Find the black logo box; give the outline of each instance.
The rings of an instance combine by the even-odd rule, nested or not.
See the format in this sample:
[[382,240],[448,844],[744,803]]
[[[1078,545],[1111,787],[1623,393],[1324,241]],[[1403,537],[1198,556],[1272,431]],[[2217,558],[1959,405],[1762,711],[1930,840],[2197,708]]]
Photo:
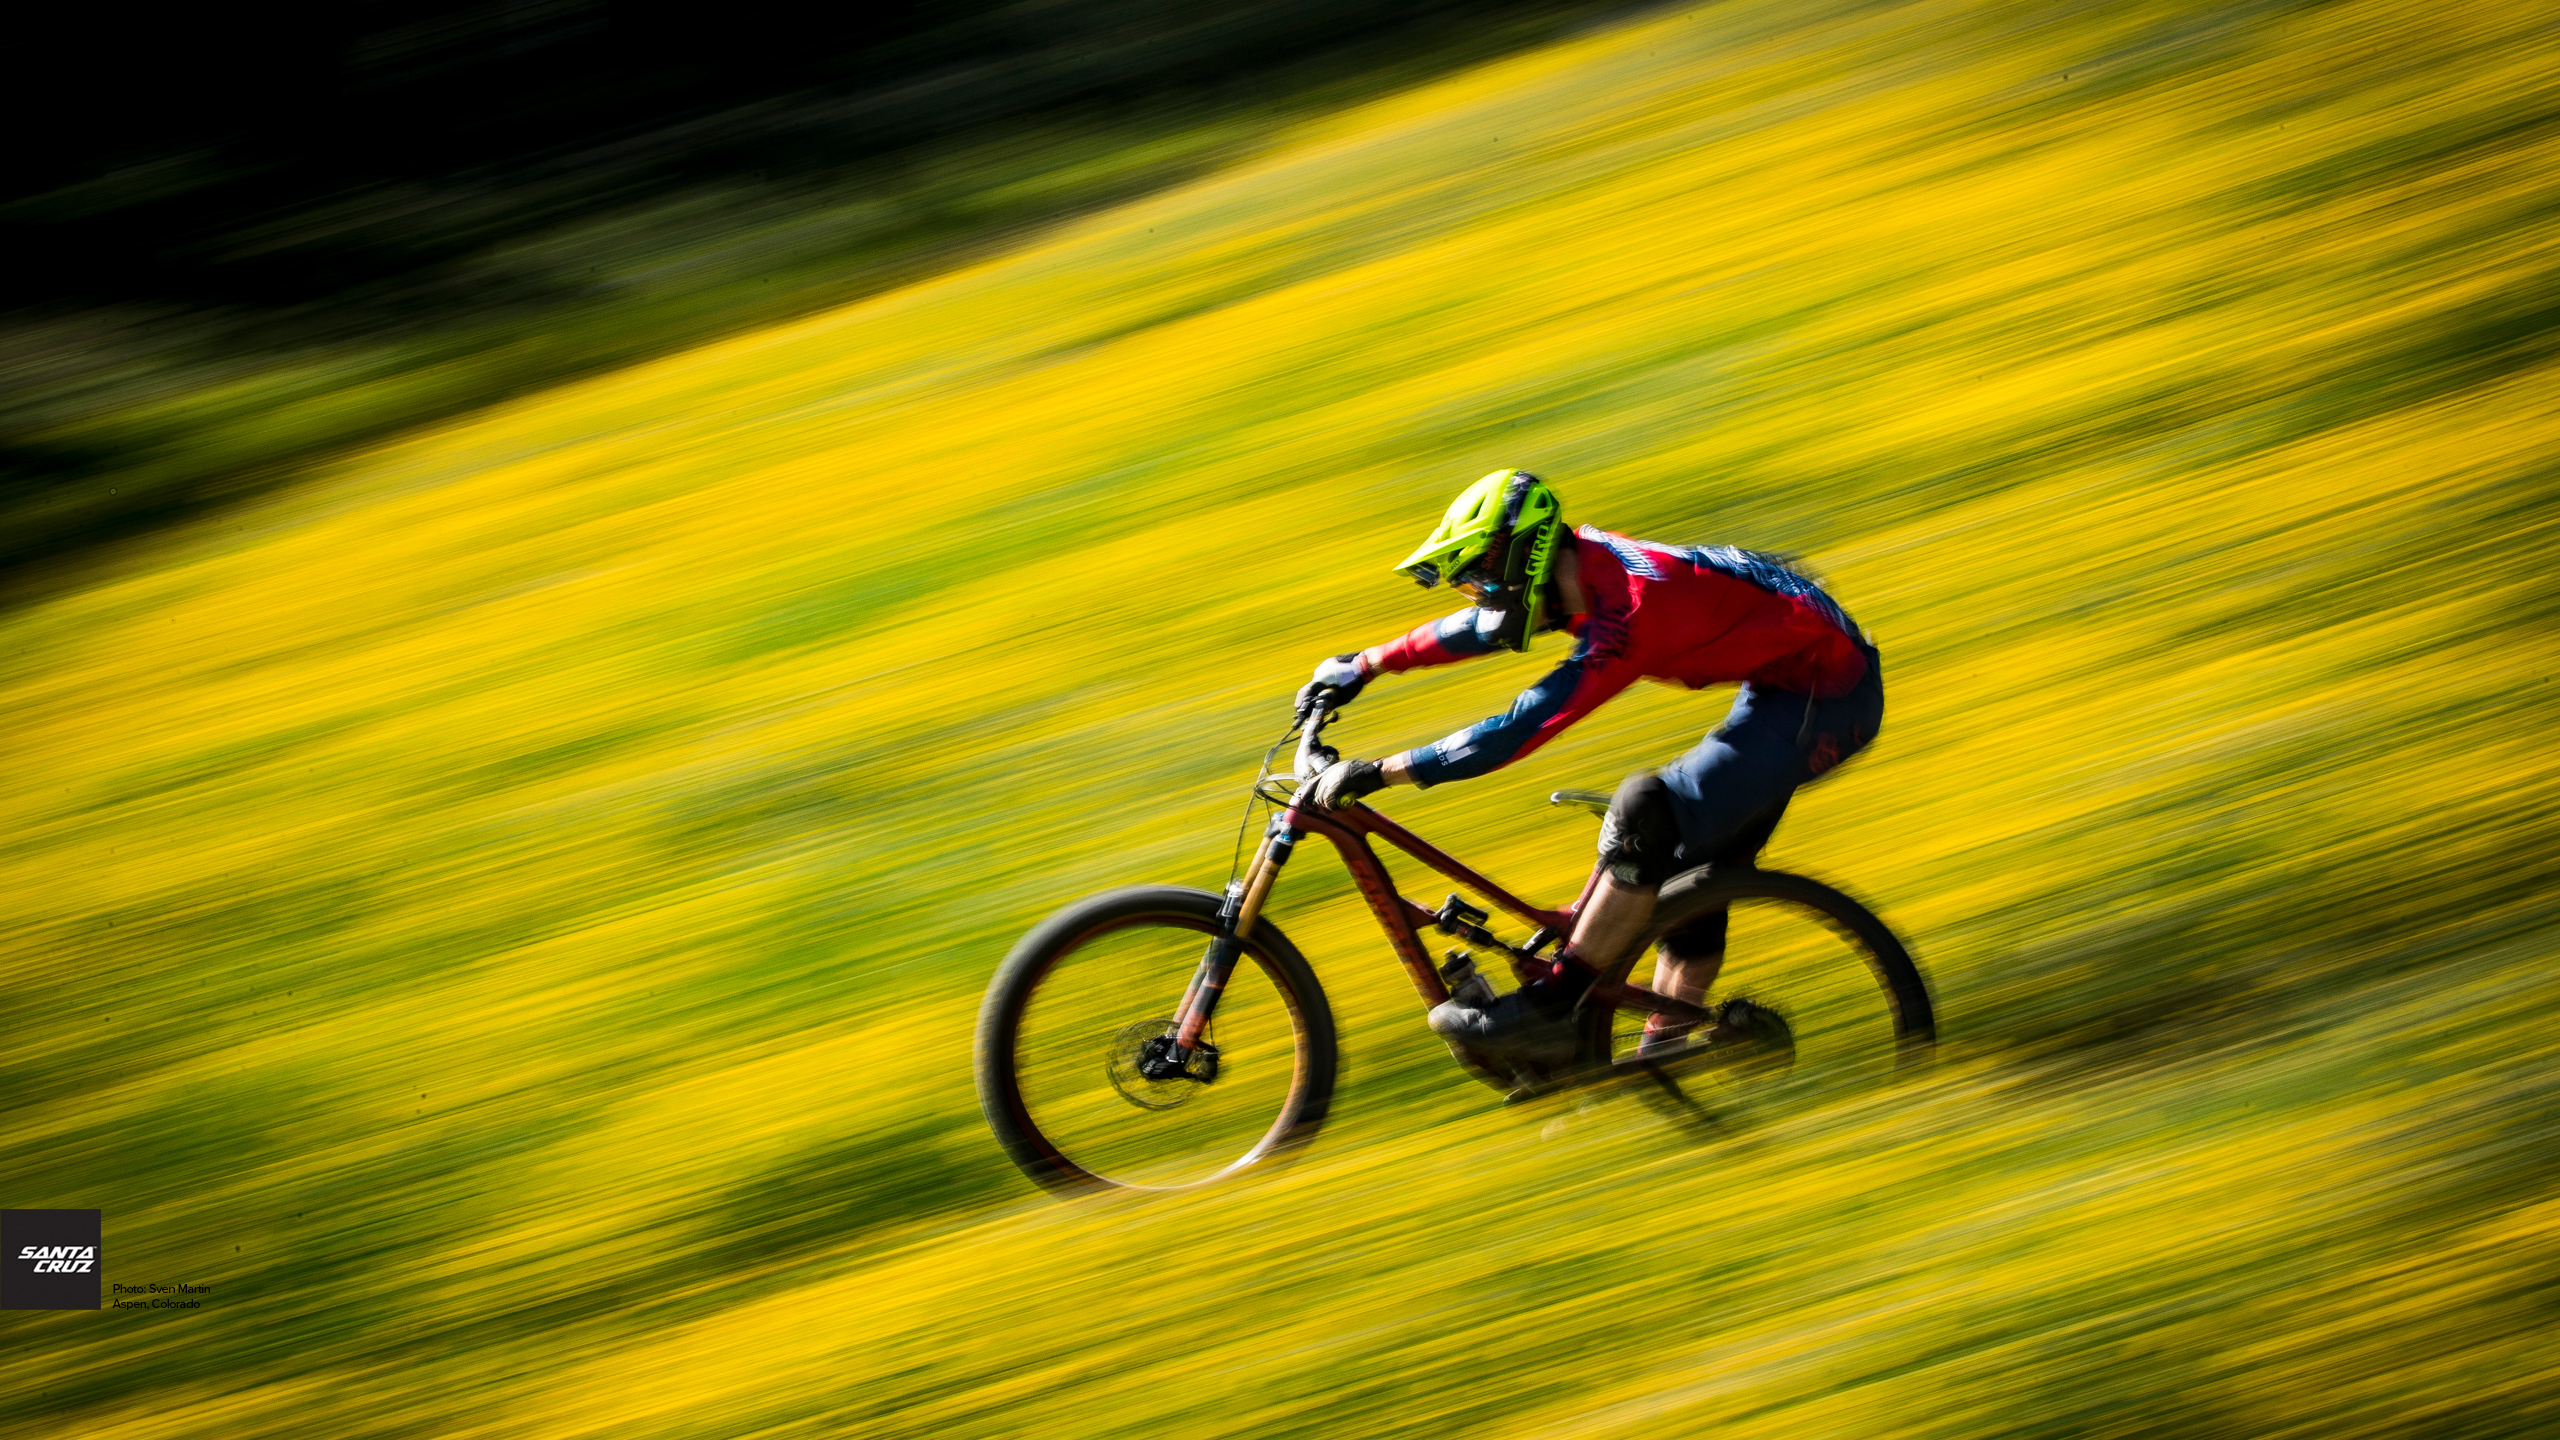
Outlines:
[[0,1310],[97,1310],[101,1308],[102,1211],[94,1209],[0,1209]]

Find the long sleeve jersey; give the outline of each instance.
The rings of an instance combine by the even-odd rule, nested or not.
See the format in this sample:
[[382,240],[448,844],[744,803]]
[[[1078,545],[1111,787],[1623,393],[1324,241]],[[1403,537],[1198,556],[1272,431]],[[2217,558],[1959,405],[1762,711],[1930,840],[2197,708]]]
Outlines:
[[[1694,688],[1737,681],[1829,699],[1845,694],[1864,678],[1868,664],[1854,622],[1819,586],[1770,557],[1727,547],[1674,546],[1637,541],[1585,525],[1571,539],[1591,613],[1569,617],[1564,627],[1577,641],[1570,656],[1519,697],[1510,708],[1405,756],[1417,782],[1425,786],[1486,773],[1527,755],[1641,677]],[[1395,672],[1471,658],[1493,649],[1489,629],[1479,629],[1479,611],[1469,607],[1368,652],[1375,668]]]

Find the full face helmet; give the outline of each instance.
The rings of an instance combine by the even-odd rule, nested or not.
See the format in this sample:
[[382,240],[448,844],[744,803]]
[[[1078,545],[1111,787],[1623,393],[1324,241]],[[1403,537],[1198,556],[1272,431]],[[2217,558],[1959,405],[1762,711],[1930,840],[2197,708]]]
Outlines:
[[1479,629],[1500,647],[1520,651],[1541,628],[1548,581],[1563,530],[1558,498],[1538,476],[1522,470],[1497,470],[1474,482],[1450,505],[1436,528],[1420,547],[1394,568],[1428,589],[1444,580],[1483,587],[1485,597],[1479,608]]

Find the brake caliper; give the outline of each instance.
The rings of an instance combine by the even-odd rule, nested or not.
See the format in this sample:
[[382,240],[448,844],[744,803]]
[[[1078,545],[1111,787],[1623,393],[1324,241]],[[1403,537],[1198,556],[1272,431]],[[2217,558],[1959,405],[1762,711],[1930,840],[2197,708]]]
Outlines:
[[1194,1046],[1187,1061],[1178,1053],[1174,1036],[1166,1035],[1147,1040],[1140,1050],[1136,1067],[1139,1074],[1149,1081],[1189,1080],[1204,1084],[1215,1080],[1218,1069],[1218,1053],[1216,1047],[1205,1040]]

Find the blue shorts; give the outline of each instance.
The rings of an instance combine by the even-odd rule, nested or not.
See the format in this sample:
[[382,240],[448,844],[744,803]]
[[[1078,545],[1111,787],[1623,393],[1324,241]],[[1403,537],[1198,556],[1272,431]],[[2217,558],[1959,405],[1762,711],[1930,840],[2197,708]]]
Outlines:
[[1869,664],[1865,678],[1849,693],[1831,700],[1744,684],[1724,722],[1676,762],[1659,770],[1682,838],[1680,862],[1689,867],[1714,861],[1748,865],[1767,841],[1797,787],[1825,773],[1865,748],[1879,731],[1883,709],[1880,659],[1874,647],[1860,644]]

